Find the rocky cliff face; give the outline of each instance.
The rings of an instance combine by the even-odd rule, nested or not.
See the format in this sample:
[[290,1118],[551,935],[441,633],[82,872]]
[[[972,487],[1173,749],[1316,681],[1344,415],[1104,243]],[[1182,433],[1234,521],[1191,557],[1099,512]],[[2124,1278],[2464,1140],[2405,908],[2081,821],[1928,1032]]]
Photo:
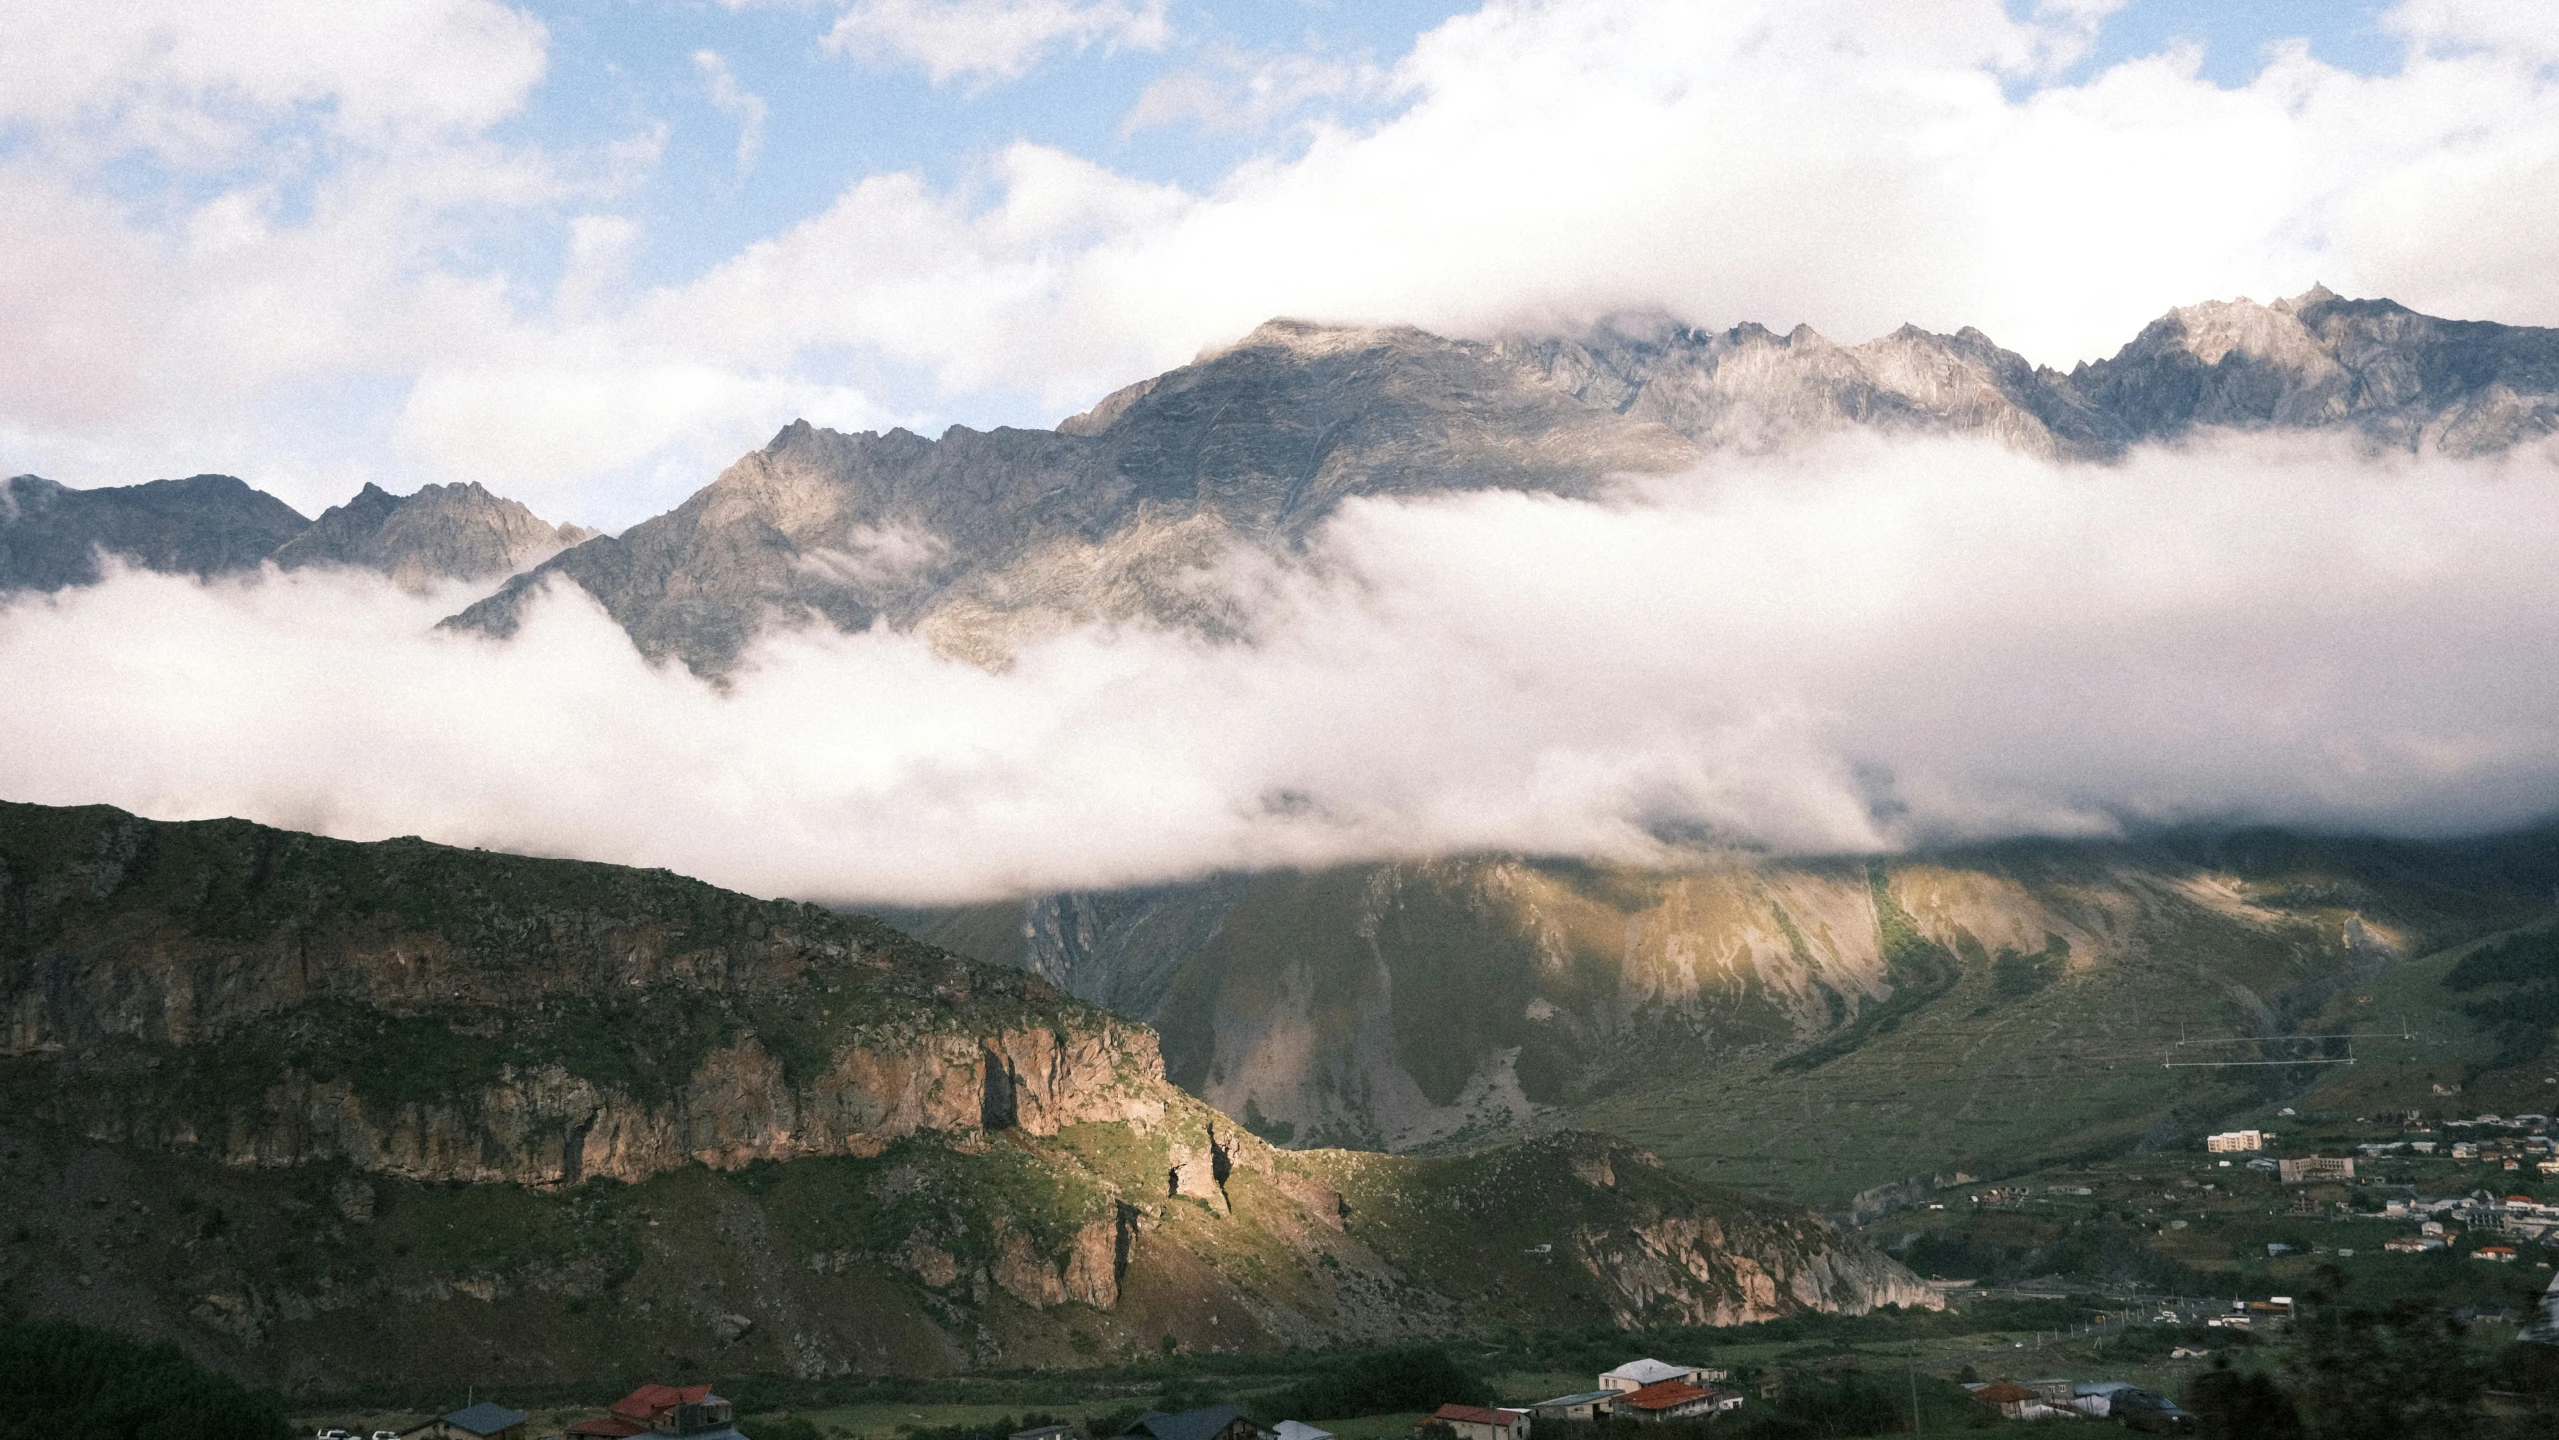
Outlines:
[[203,475],[130,486],[77,490],[29,474],[0,481],[0,590],[25,589],[48,591],[97,582],[102,551],[144,569],[203,577],[251,568],[310,523],[282,502],[230,476]]
[[1707,333],[1655,316],[1624,317],[1579,335],[1517,335],[1482,344],[1397,328],[1271,321],[1230,349],[1124,389],[1054,430],[840,435],[794,424],[671,513],[562,555],[448,623],[510,634],[537,584],[556,577],[591,592],[648,653],[724,675],[768,622],[918,627],[948,652],[993,663],[1026,641],[1075,623],[1143,620],[1221,635],[1239,624],[1215,567],[1235,549],[1288,550],[1346,498],[1493,487],[1587,495],[1615,475],[1678,472],[1717,452],[1771,450],[1843,430],[1976,436],[2058,459],[2110,459],[2134,445],[2222,429],[2342,430],[2384,447],[2484,453],[2536,442],[2559,430],[2559,331],[2435,320],[2383,301],[2345,301],[2320,290],[2271,305],[2216,303],[2170,312],[2112,359],[2065,373],[2034,366],[1970,328],[1945,336],[1908,327],[1858,346],[1839,345],[1802,326],[1782,336],[1755,325]]
[[546,524],[521,503],[494,495],[476,483],[425,486],[410,496],[396,497],[369,483],[350,502],[328,509],[304,531],[276,549],[270,558],[284,570],[322,564],[378,570],[406,589],[420,592],[441,581],[490,581],[516,573],[596,534],[582,526]]
[[[1825,1204],[1902,1176],[1956,1165],[1993,1174],[2089,1148],[2176,1137],[2258,1096],[2232,1075],[2298,1085],[2286,1072],[2174,1072],[2121,1062],[2191,1035],[2277,1034],[2347,987],[2449,943],[2547,917],[2559,871],[2542,834],[2462,846],[2328,841],[2262,835],[2130,845],[2021,844],[1871,865],[1732,856],[1665,873],[1486,857],[1261,876],[898,917],[918,933],[1008,964],[1159,1027],[1171,1079],[1282,1142],[1425,1150],[1572,1123],[1633,1135],[1690,1169],[1739,1174]],[[1821,1115],[1859,1129],[1855,1146],[1825,1144]]]
[[410,841],[350,845],[231,821],[157,825],[111,810],[0,805],[0,1202],[46,1222],[0,1250],[0,1283],[35,1309],[185,1339],[256,1375],[320,1385],[558,1379],[685,1353],[722,1355],[721,1368],[805,1374],[1083,1361],[1152,1352],[1166,1333],[1193,1348],[1253,1349],[1463,1332],[1478,1325],[1741,1320],[1934,1300],[1905,1273],[1805,1212],[1702,1186],[1619,1141],[1569,1134],[1456,1160],[1277,1149],[1164,1081],[1153,1034],[1019,972],[972,963],[869,920],[730,894],[657,872],[462,851]]
[[794,904],[757,902],[662,874],[525,861],[404,841],[365,847],[228,821],[164,827],[111,811],[4,806],[0,910],[11,918],[0,988],[0,1056],[50,1057],[53,1070],[129,1076],[129,1082],[51,1088],[39,1110],[95,1139],[203,1151],[235,1164],[296,1165],[331,1159],[410,1179],[556,1185],[601,1175],[631,1182],[676,1166],[869,1152],[922,1130],[1019,1129],[1031,1134],[1154,1113],[1161,1069],[1151,1033],[1055,996],[1045,985],[928,952],[881,926]]

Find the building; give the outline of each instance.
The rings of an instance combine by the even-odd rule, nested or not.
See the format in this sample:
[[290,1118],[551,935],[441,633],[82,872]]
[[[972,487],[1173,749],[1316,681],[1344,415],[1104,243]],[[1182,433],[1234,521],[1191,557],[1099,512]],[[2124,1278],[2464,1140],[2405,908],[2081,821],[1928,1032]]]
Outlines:
[[402,1440],[522,1440],[528,1416],[490,1402],[478,1402],[425,1423],[403,1434]]
[[2315,1155],[2280,1160],[2278,1165],[2280,1180],[2286,1184],[2353,1179],[2355,1162],[2352,1157]]
[[2055,1408],[2068,1406],[2075,1397],[2075,1384],[2067,1379],[2045,1379],[2019,1382],[2034,1392],[2046,1404]]
[[2003,1416],[2013,1419],[2038,1418],[2048,1413],[2050,1408],[2036,1391],[2013,1381],[2003,1380],[1971,1389],[1973,1399],[1997,1408]]
[[1657,1422],[1712,1414],[1725,1407],[1719,1406],[1718,1393],[1732,1395],[1736,1405],[1740,1397],[1732,1392],[1719,1392],[1691,1384],[1683,1380],[1663,1380],[1623,1394],[1614,1402],[1613,1415],[1642,1422]]
[[2477,1260],[2507,1263],[2514,1263],[2518,1258],[2518,1253],[2512,1246],[2502,1245],[2485,1245],[2472,1252],[2472,1258]]
[[[2166,1397],[2123,1381],[2103,1381],[2076,1386],[2071,1409],[2095,1418],[2109,1418],[2124,1422],[2136,1422],[2151,1417],[2168,1429],[2179,1429],[2191,1423],[2191,1417]],[[2136,1427],[2156,1431],[2157,1425],[2143,1424]]]
[[1140,1437],[1144,1440],[1270,1440],[1260,1428],[1244,1417],[1238,1406],[1227,1403],[1170,1414],[1154,1411],[1144,1413],[1121,1438]]
[[681,1440],[746,1440],[733,1427],[732,1403],[713,1393],[710,1385],[673,1386],[648,1382],[611,1405],[606,1415],[568,1426],[567,1434],[577,1440],[626,1440],[643,1435],[677,1437]]
[[1693,1383],[1699,1376],[1700,1366],[1676,1364],[1651,1358],[1646,1358],[1627,1363],[1598,1376],[1598,1388],[1603,1391],[1631,1392],[1652,1384],[1673,1380]]
[[2268,1138],[2267,1132],[2252,1129],[2219,1133],[2208,1136],[2205,1143],[2209,1153],[2251,1152],[2263,1149]]
[[1305,1422],[1294,1420],[1283,1420],[1275,1427],[1274,1434],[1277,1440],[1335,1440],[1333,1434]]
[[1533,1415],[1539,1419],[1589,1422],[1610,1414],[1611,1401],[1623,1391],[1595,1390],[1538,1402],[1530,1407]]
[[1445,1424],[1462,1440],[1527,1440],[1532,1424],[1530,1413],[1523,1410],[1472,1406],[1451,1403],[1443,1405],[1422,1424]]

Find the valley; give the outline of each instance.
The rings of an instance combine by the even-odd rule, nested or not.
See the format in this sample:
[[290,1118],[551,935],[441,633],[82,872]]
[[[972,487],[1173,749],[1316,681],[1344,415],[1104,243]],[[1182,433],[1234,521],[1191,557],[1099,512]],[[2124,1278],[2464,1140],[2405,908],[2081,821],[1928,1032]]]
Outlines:
[[2172,1050],[2252,1061],[2282,1058],[2281,1047],[2198,1048],[2230,1037],[2422,1030],[2422,1042],[2359,1041],[2356,1084],[2385,1073],[2416,1092],[2477,1068],[2472,1023],[2405,978],[2411,962],[2494,931],[2549,922],[2559,857],[2549,833],[2447,845],[2242,834],[2167,836],[2140,845],[2019,842],[1972,852],[1821,864],[1732,856],[1674,874],[1497,858],[1369,867],[895,916],[921,936],[1031,973],[1159,1027],[1172,1079],[1283,1142],[1448,1149],[1557,1126],[1628,1135],[1680,1169],[1853,1214],[1860,1194],[1939,1174],[2014,1175],[2068,1160],[2183,1144],[2270,1096],[2295,1094],[2329,1075],[2317,1066],[2167,1067]]

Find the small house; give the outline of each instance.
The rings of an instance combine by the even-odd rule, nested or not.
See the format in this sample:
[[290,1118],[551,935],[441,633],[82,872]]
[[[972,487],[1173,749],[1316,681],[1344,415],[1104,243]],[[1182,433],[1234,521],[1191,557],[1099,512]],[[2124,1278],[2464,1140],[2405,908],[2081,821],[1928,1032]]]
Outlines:
[[1648,1357],[1627,1363],[1598,1376],[1598,1386],[1602,1391],[1631,1392],[1653,1384],[1668,1381],[1694,1382],[1699,1376],[1699,1366],[1675,1364]]
[[1294,1420],[1283,1420],[1275,1427],[1274,1434],[1277,1440],[1335,1440],[1333,1434],[1306,1422]]
[[1145,1412],[1121,1438],[1140,1437],[1144,1440],[1269,1440],[1234,1404],[1226,1403],[1171,1414],[1154,1411]]
[[522,1440],[528,1416],[490,1402],[479,1402],[437,1418],[404,1433],[401,1440]]
[[1443,1405],[1422,1424],[1444,1424],[1462,1440],[1527,1440],[1532,1422],[1529,1412],[1515,1409],[1481,1407],[1451,1403]]
[[2011,1380],[2002,1380],[1972,1389],[1972,1399],[1997,1408],[2004,1417],[2015,1419],[2036,1418],[2049,1410],[2037,1392]]
[[2477,1260],[2507,1263],[2514,1263],[2518,1258],[2518,1253],[2514,1247],[2505,1245],[2489,1245],[2480,1247],[2472,1253],[2472,1258]]
[[1604,1417],[1610,1413],[1612,1400],[1624,1392],[1594,1390],[1538,1402],[1529,1408],[1537,1419],[1590,1422]]

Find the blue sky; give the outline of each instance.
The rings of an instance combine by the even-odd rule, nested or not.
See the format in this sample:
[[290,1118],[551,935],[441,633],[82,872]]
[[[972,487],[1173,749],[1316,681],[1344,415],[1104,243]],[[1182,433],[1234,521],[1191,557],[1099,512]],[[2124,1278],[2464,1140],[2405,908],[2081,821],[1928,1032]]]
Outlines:
[[1660,308],[1699,324],[1806,322],[1850,342],[1898,325],[1978,326],[2036,361],[2062,365],[2108,351],[2168,305],[2245,293],[2265,300],[2322,281],[2455,315],[2559,323],[2559,271],[2545,239],[2559,213],[2559,20],[2538,0],[2210,3],[2206,0],[1507,0],[1491,5],[1163,0],[559,0],[386,0],[353,12],[311,0],[155,0],[112,9],[42,0],[0,60],[0,302],[0,466],[93,485],[220,468],[316,509],[361,484],[479,479],[554,512],[616,527],[668,506],[792,417],[847,427],[1042,424],[1281,312],[1479,333]]
[[[884,58],[865,60],[819,48],[834,12],[807,6],[735,9],[713,3],[629,3],[625,0],[530,4],[551,32],[551,72],[513,128],[527,140],[548,146],[602,144],[651,124],[668,128],[666,151],[632,208],[651,221],[634,279],[669,284],[689,278],[755,240],[823,211],[843,189],[867,174],[914,169],[943,187],[964,184],[983,157],[1021,139],[1058,147],[1146,180],[1205,191],[1242,161],[1293,148],[1286,126],[1246,128],[1173,123],[1123,128],[1148,86],[1168,75],[1217,69],[1221,56],[1315,55],[1350,65],[1392,66],[1425,31],[1476,6],[1394,0],[1359,3],[1174,3],[1166,9],[1172,37],[1160,47],[1060,47],[1028,75],[1008,83],[931,80],[919,66]],[[2386,6],[2349,0],[2136,0],[2106,17],[2087,56],[2062,73],[2066,80],[2182,45],[2200,48],[2202,76],[2220,85],[2244,85],[2264,68],[2269,46],[2299,40],[2321,61],[2364,74],[2395,68],[2404,46],[2375,23]],[[768,107],[756,163],[742,171],[737,156],[740,120],[717,107],[695,55],[717,53],[741,86]],[[1393,111],[1393,97],[1326,96],[1292,112],[1360,123]],[[523,256],[529,274],[543,257]]]

